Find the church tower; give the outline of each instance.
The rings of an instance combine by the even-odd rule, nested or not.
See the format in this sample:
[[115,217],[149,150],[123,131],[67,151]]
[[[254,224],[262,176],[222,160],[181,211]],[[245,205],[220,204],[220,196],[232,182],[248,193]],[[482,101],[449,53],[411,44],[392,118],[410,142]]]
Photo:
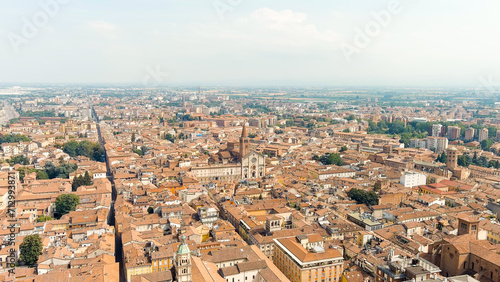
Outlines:
[[246,124],[243,125],[242,133],[240,139],[240,160],[246,155],[249,153],[249,140],[246,127]]
[[446,150],[446,153],[447,157],[446,164],[447,168],[451,170],[453,170],[457,168],[458,152],[458,151],[455,147],[451,147]]
[[181,282],[185,282],[192,281],[192,270],[190,254],[190,250],[185,241],[186,239],[184,235],[181,238],[181,243],[175,255],[175,268],[177,281]]

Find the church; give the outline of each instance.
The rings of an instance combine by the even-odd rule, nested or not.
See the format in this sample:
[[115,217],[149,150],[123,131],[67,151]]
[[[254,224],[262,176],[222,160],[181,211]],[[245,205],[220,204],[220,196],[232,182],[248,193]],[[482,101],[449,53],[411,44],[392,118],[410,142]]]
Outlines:
[[247,133],[246,125],[244,124],[239,142],[228,142],[226,150],[222,150],[215,154],[211,155],[207,166],[192,167],[191,171],[196,178],[202,182],[233,180],[240,180],[260,178],[265,177],[265,156],[250,149],[250,139]]

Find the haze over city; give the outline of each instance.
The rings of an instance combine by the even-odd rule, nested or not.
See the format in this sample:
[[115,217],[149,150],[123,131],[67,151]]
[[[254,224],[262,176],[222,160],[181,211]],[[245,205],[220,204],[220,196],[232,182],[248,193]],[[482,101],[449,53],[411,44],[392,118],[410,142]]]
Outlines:
[[[306,4],[302,1],[233,1],[225,0],[203,1],[109,1],[54,0],[57,7],[44,10],[41,3],[52,2],[2,1],[0,5],[3,15],[0,19],[0,59],[4,66],[0,70],[0,82],[8,84],[31,83],[102,83],[141,84],[149,68],[161,70],[165,77],[160,84],[165,85],[294,86],[409,86],[475,87],[480,77],[492,76],[493,83],[499,76],[500,23],[497,13],[500,3],[494,0],[475,2],[462,0],[456,1],[313,1]],[[36,31],[25,28],[30,22]],[[47,20],[40,13],[48,15]]]

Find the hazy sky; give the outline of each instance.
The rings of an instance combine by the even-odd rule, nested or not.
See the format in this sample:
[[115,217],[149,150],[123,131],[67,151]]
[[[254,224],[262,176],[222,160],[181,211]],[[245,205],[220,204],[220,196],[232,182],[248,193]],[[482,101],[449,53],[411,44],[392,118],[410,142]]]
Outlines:
[[[0,0],[0,83],[121,83],[213,85],[300,85],[323,86],[329,85],[354,86],[477,86],[480,77],[490,77],[500,82],[500,0],[403,0],[399,1],[357,0],[266,0],[176,0],[60,0],[14,1]],[[43,8],[42,3],[52,3]]]

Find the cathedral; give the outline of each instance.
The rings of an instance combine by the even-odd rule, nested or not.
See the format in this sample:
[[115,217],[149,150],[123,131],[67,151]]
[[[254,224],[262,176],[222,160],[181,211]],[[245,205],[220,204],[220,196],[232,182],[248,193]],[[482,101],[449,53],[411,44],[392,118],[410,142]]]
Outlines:
[[208,166],[192,167],[191,172],[202,182],[206,182],[224,180],[239,180],[261,178],[265,175],[265,156],[250,149],[250,139],[247,133],[246,125],[244,124],[239,142],[228,142],[226,150],[221,150],[216,154],[211,155],[210,157]]

